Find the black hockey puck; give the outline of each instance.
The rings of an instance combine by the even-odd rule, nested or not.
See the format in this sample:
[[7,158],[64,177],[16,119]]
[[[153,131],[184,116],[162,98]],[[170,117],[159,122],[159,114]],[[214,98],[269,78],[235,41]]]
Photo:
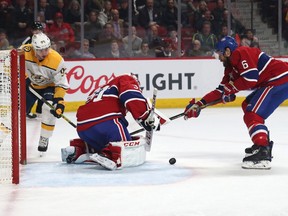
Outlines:
[[170,158],[169,161],[170,164],[172,165],[176,163],[176,159],[174,158]]

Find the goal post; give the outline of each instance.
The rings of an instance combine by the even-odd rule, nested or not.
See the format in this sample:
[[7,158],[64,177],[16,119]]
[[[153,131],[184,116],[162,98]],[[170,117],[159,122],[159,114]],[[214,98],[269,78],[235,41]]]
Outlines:
[[0,183],[11,183],[18,184],[20,179],[20,164],[27,164],[26,153],[26,102],[25,61],[23,53],[18,52],[16,49],[10,50],[0,51],[0,125]]

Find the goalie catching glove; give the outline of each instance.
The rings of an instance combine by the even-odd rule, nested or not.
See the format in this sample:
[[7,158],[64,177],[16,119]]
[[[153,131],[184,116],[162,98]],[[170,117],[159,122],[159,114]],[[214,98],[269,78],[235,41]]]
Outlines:
[[62,98],[54,98],[53,102],[53,106],[54,106],[56,105],[55,109],[51,109],[50,112],[50,113],[54,115],[55,117],[60,118],[61,116],[64,112],[65,106],[64,99]]
[[145,116],[137,120],[138,124],[144,128],[145,130],[150,131],[154,129],[155,125],[154,126],[155,119],[154,114],[151,113],[151,109],[148,114],[144,115]]
[[195,98],[193,98],[186,107],[184,113],[184,119],[187,120],[189,118],[197,118],[200,114],[201,110],[201,106],[203,106],[203,103],[200,101],[195,102]]

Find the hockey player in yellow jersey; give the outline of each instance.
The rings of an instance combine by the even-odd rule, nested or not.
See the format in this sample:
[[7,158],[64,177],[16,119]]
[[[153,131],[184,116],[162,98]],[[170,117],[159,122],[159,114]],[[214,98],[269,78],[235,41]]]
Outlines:
[[[56,121],[56,118],[60,118],[65,109],[64,97],[66,92],[69,87],[68,81],[65,73],[66,69],[64,60],[58,52],[50,48],[51,45],[50,40],[43,32],[32,36],[32,44],[24,45],[23,49],[25,53],[26,73],[31,82],[30,87],[34,89],[39,94],[49,102],[55,106],[55,110],[51,110],[47,105],[43,105],[42,112],[41,130],[38,148],[38,151],[42,152],[46,152],[48,147],[49,139],[52,136]],[[37,98],[31,91],[27,91],[27,99],[26,110],[30,110]]]

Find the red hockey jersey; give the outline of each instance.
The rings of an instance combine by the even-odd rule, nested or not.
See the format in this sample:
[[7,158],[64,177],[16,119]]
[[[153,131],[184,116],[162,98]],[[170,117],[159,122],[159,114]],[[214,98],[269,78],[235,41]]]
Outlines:
[[142,94],[138,81],[130,75],[122,75],[115,78],[102,87],[91,92],[87,99],[86,104],[79,107],[76,114],[77,118],[77,130],[82,131],[96,124],[112,119],[116,118],[120,118],[126,115],[127,111],[131,112],[134,119],[142,118],[147,115],[149,111],[149,107],[146,98]]
[[231,67],[225,67],[224,76],[218,88],[203,97],[206,103],[214,101],[221,98],[225,84],[228,84],[231,80],[236,89],[235,93],[242,90],[252,90],[260,87],[271,86],[277,86],[282,84],[288,82],[288,63],[283,61],[277,60],[263,52],[260,49],[256,48],[242,46],[236,49],[232,54],[230,58],[231,62]]

